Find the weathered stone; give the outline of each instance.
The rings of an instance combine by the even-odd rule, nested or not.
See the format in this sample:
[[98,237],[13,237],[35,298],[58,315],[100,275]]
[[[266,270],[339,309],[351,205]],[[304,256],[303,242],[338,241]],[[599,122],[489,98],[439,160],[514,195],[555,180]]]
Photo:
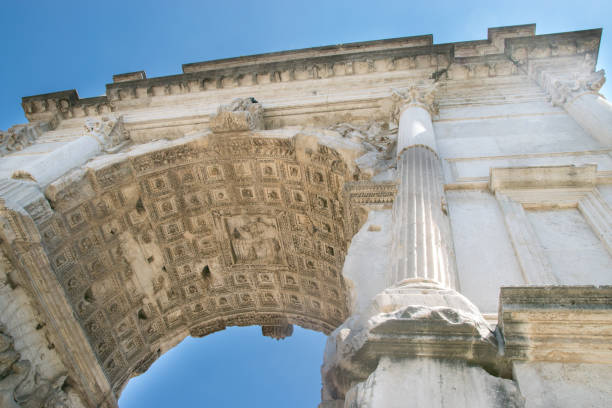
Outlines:
[[395,359],[386,357],[381,360],[376,369],[364,382],[354,385],[347,394],[344,407],[374,408],[379,407],[391,408],[426,407],[449,407],[457,408],[480,407],[519,408],[524,407],[524,399],[515,383],[511,380],[494,377],[479,367],[471,366],[461,362],[450,360],[426,359]]
[[467,406],[499,407],[597,405],[610,399],[609,286],[612,282],[612,160],[612,106],[599,92],[605,73],[594,70],[602,30],[535,36],[535,25],[491,28],[486,40],[434,45],[431,35],[317,48],[184,65],[182,74],[150,79],[142,72],[115,75],[104,96],[80,99],[74,90],[22,98],[29,124],[15,126],[0,135],[0,325],[0,395],[2,407],[114,408],[125,384],[188,335],[203,336],[231,326],[260,325],[263,334],[279,340],[292,334],[293,324],[330,334],[323,367],[322,407]]
[[293,325],[287,324],[280,326],[282,325],[275,326],[265,325],[261,326],[262,330],[262,335],[273,338],[277,340],[281,340],[292,335],[293,331]]
[[[582,362],[587,363],[612,364],[612,351],[609,346],[612,341],[612,286],[595,287],[578,287],[528,287],[502,288],[500,295],[500,327],[504,335],[506,357],[512,360],[545,361],[577,363]],[[574,327],[581,327],[578,332]]]
[[213,132],[222,132],[241,131],[258,130],[264,128],[263,117],[263,107],[253,98],[233,99],[230,104],[219,106],[216,115],[211,115],[210,122],[210,127]]
[[434,283],[411,284],[387,289],[377,295],[369,308],[361,315],[353,316],[331,334],[327,347],[322,372],[328,392],[336,398],[342,398],[351,386],[357,382],[363,381],[375,369],[381,358],[389,357],[398,359],[422,357],[461,360],[480,365],[491,371],[498,371],[497,353],[498,345],[495,335],[478,310],[471,302],[453,290],[444,288]]

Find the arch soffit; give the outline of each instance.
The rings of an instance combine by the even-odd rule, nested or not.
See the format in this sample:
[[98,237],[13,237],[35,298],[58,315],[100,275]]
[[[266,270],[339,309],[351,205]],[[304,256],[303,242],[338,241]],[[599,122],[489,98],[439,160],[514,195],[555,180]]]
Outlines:
[[232,325],[261,325],[265,334],[278,338],[287,335],[291,323],[328,334],[349,315],[349,293],[341,273],[349,242],[363,221],[363,209],[353,208],[344,191],[345,183],[360,178],[353,161],[362,153],[360,145],[322,135],[312,136],[302,133],[279,137],[278,132],[242,132],[195,136],[138,146],[130,152],[101,157],[50,185],[45,193],[54,209],[53,216],[38,226],[49,261],[99,362],[117,393],[132,375],[144,372],[161,353],[166,351],[187,335],[203,336]]

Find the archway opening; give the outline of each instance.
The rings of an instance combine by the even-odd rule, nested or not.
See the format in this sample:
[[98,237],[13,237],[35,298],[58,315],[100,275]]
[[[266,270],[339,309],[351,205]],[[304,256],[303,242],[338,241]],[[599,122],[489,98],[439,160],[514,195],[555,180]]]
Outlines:
[[119,408],[150,408],[176,406],[185,407],[281,407],[310,408],[319,404],[321,384],[320,368],[326,336],[322,333],[295,326],[292,336],[280,341],[262,335],[260,326],[231,327],[202,338],[188,337],[161,357],[143,374],[130,380],[119,400]]
[[241,133],[189,138],[161,145],[140,146],[133,151],[101,158],[90,163],[87,171],[70,175],[51,186],[48,195],[54,209],[53,216],[40,226],[42,243],[54,272],[66,295],[115,396],[119,395],[129,379],[145,372],[155,360],[188,336],[203,337],[233,326],[259,325],[266,336],[283,339],[293,324],[328,334],[350,315],[349,289],[341,273],[346,251],[359,223],[345,190],[345,184],[357,178],[342,154],[310,137],[272,138]]

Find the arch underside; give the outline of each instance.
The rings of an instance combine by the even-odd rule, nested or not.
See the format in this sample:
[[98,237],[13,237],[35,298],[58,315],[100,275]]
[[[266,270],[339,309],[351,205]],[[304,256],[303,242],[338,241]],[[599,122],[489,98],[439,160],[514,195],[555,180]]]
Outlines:
[[53,269],[102,368],[117,393],[132,375],[145,371],[159,355],[186,335],[202,336],[233,325],[285,326],[291,324],[328,333],[344,321],[348,314],[347,291],[341,272],[348,244],[355,229],[355,221],[343,193],[343,185],[354,178],[342,157],[333,149],[316,143],[310,147],[296,147],[296,139],[259,138],[244,133],[211,135],[157,147],[149,152],[141,150],[109,156],[97,161],[84,172],[73,174],[55,183],[47,193],[54,211],[54,215],[39,226],[44,247]]

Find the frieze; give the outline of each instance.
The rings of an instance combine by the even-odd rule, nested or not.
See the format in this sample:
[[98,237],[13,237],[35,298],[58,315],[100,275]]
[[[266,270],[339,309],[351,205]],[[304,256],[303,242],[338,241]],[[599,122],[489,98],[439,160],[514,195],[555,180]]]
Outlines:
[[357,204],[392,204],[397,193],[397,184],[392,182],[357,181],[359,182],[350,182],[345,185],[345,193],[351,202]]
[[[387,45],[384,50],[378,48],[368,49],[367,44],[355,44],[356,50],[350,53],[340,52],[336,54],[313,56],[295,59],[270,61],[267,55],[248,57],[263,59],[260,63],[254,64],[246,61],[242,64],[237,60],[232,67],[224,68],[225,60],[187,65],[183,74],[165,77],[124,80],[107,85],[106,96],[80,99],[74,90],[24,97],[22,103],[26,116],[30,121],[46,120],[55,115],[63,118],[99,116],[138,106],[138,100],[144,107],[150,103],[151,98],[197,93],[229,88],[233,89],[257,85],[262,86],[299,81],[317,81],[322,79],[400,71],[420,71],[420,79],[451,80],[516,75],[522,74],[526,65],[532,61],[546,59],[561,59],[571,57],[597,54],[602,30],[590,30],[548,35],[536,35],[531,31],[525,31],[524,36],[516,37],[501,30],[494,30],[494,35],[486,40],[451,44],[432,44],[431,36],[386,41]],[[471,48],[478,51],[470,53]]]

